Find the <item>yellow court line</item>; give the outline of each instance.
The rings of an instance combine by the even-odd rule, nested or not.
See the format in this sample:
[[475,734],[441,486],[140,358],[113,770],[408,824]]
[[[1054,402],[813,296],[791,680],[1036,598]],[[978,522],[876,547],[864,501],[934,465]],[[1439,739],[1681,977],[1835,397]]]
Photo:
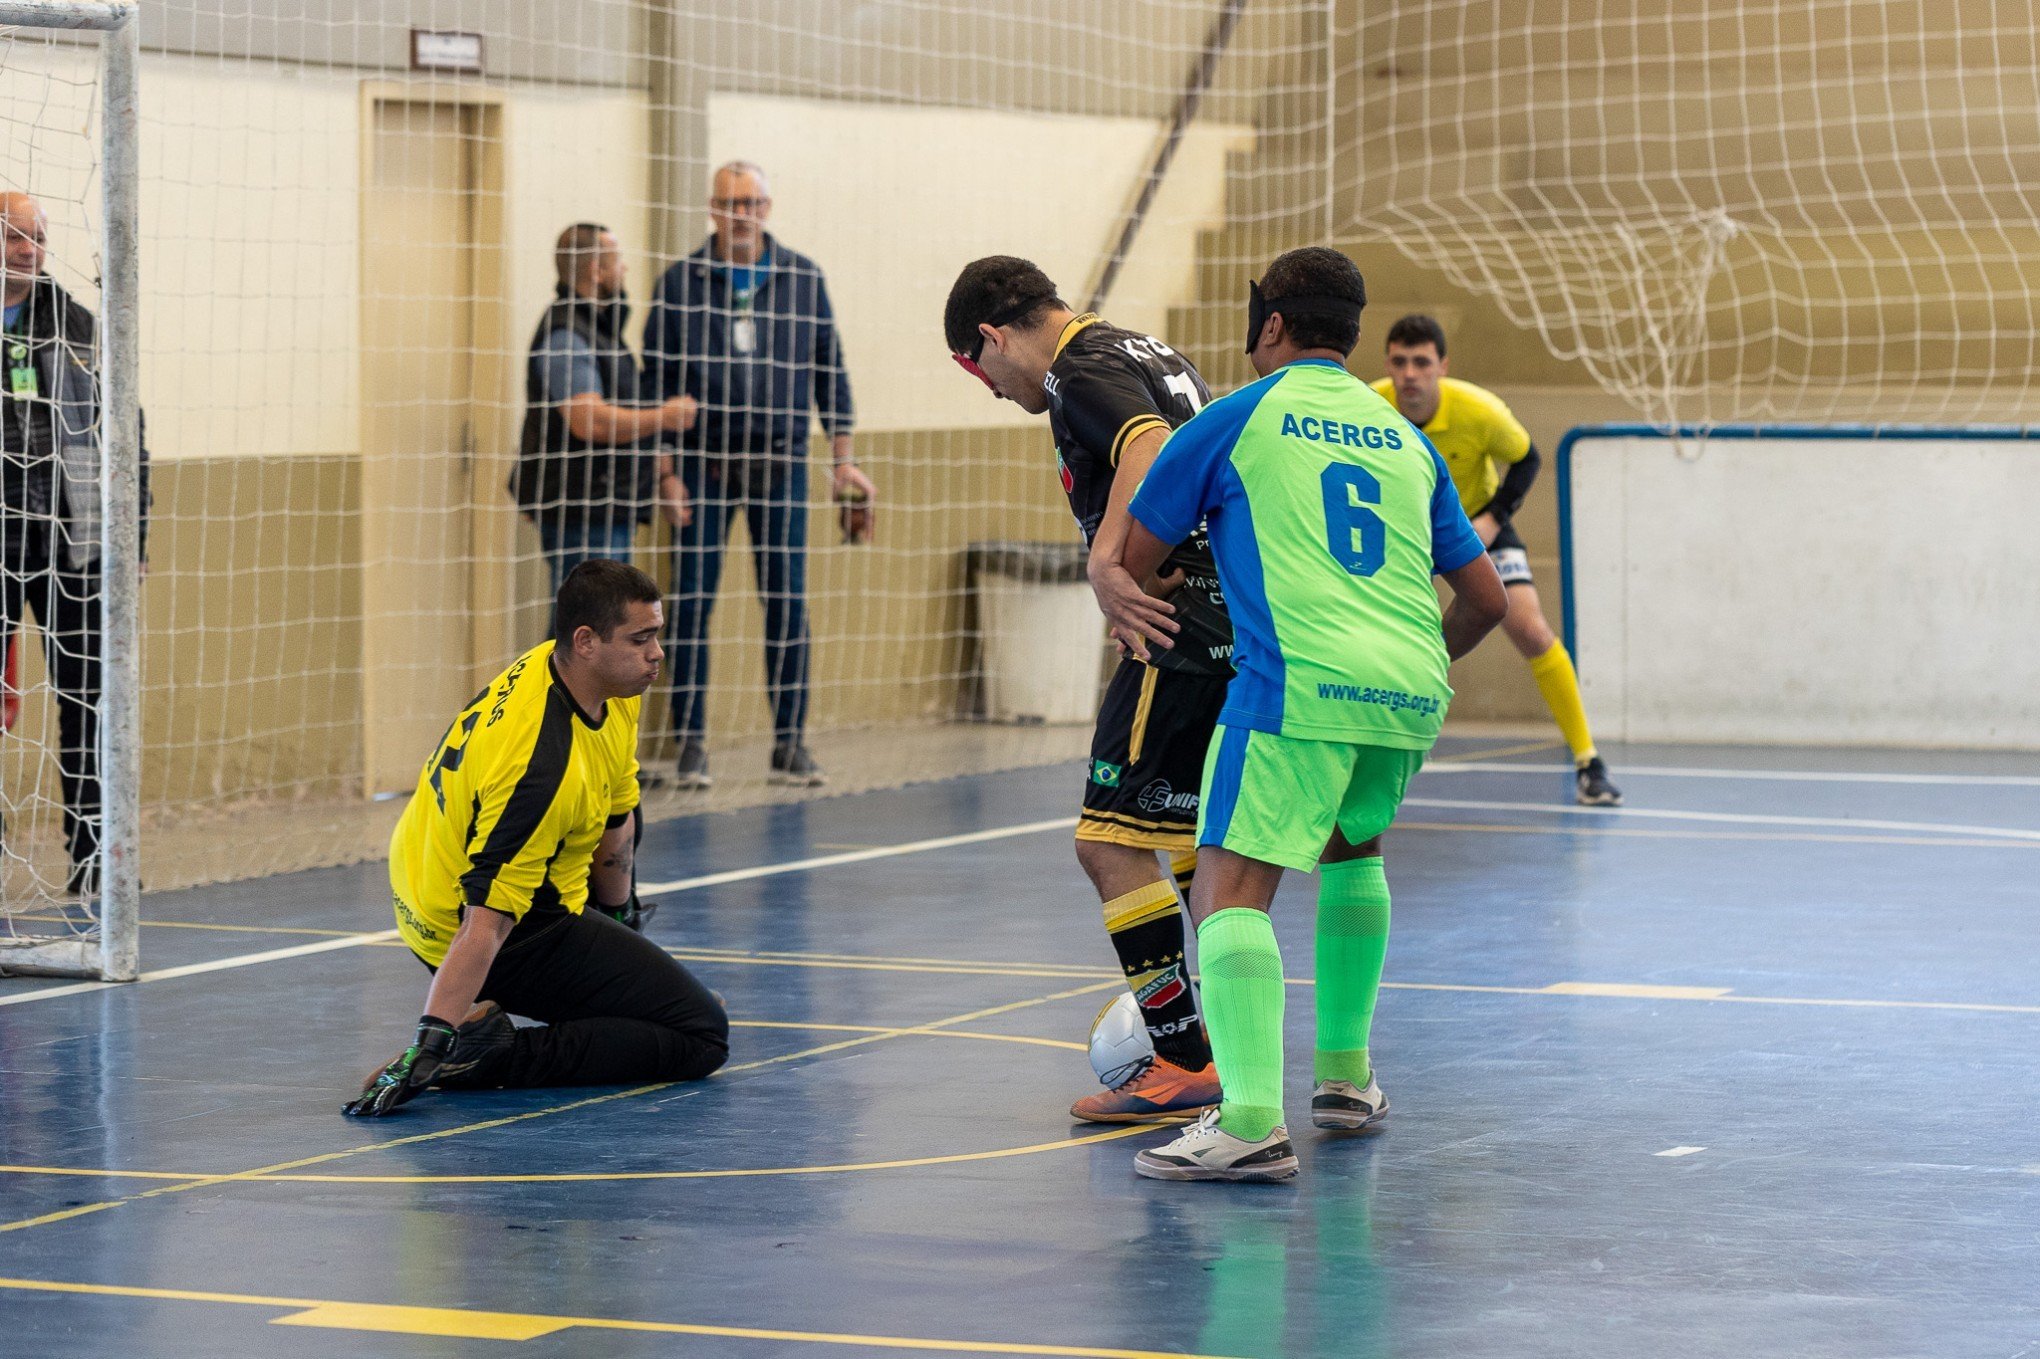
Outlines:
[[[628,1172],[580,1172],[444,1175],[359,1175],[271,1174],[258,1177],[264,1183],[390,1185],[594,1183],[776,1177],[837,1174],[991,1161],[1073,1148],[1158,1131],[1158,1125],[1134,1123],[1084,1135],[1015,1147],[869,1162],[800,1166]],[[200,1173],[100,1170],[82,1168],[0,1165],[0,1173],[26,1175],[214,1182],[222,1177]]]
[[224,1304],[285,1310],[288,1315],[270,1318],[272,1323],[408,1334],[499,1339],[531,1339],[573,1328],[837,1345],[903,1350],[1064,1357],[1068,1359],[1227,1359],[1221,1356],[1117,1348],[1038,1344],[724,1326],[597,1317],[499,1312],[476,1309],[415,1307],[262,1295],[0,1277],[0,1290]]
[[[368,1153],[467,1135],[667,1090],[682,1082],[660,1082],[443,1130],[397,1138],[252,1169],[166,1185],[135,1194],[72,1207],[0,1225],[0,1234],[66,1221],[164,1195],[239,1181],[259,1180]],[[723,1068],[722,1075],[754,1070],[904,1036],[936,1033],[951,1026],[1123,985],[1121,978],[955,1015],[926,1024],[864,1035],[795,1052]]]

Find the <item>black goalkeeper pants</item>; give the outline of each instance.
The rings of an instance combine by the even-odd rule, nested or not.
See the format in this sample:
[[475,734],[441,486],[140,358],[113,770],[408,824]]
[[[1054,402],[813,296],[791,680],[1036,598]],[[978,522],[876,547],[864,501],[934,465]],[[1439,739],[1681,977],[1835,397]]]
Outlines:
[[507,1067],[491,1074],[489,1085],[516,1088],[614,1084],[701,1079],[723,1066],[728,1056],[728,1018],[716,997],[662,948],[604,915],[546,910],[528,915],[513,929],[487,975],[479,999],[492,1000],[512,1014],[540,1021],[540,1027],[519,1027]]

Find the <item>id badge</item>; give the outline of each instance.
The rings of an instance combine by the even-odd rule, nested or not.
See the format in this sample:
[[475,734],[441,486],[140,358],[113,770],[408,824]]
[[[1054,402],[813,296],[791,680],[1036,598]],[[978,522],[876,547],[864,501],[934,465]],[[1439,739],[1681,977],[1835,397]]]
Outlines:
[[757,345],[757,327],[754,317],[746,315],[733,318],[731,330],[731,339],[733,352],[740,355],[749,355],[755,352]]
[[9,393],[19,397],[32,397],[39,396],[39,380],[36,368],[32,364],[10,365],[8,372]]

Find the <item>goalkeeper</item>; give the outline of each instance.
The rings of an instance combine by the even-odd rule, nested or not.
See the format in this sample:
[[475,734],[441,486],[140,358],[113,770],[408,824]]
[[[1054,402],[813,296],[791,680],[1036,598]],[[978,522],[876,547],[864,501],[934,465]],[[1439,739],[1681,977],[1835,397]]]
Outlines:
[[[649,576],[624,563],[597,559],[569,572],[555,600],[555,638],[524,654],[457,715],[426,767],[391,841],[390,871],[399,934],[433,974],[414,1043],[370,1080],[343,1112],[359,1116],[386,1115],[430,1085],[450,1089],[584,1085],[703,1078],[726,1061],[728,1023],[719,1000],[663,950],[633,930],[642,918],[632,882],[639,795],[637,749],[641,696],[656,678],[662,657],[660,592]],[[520,1029],[506,1011],[543,1022]]]

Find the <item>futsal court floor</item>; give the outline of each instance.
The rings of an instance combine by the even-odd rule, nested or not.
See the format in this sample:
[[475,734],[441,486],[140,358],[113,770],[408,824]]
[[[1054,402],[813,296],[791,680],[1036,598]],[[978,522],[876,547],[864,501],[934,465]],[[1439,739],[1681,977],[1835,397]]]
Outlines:
[[1313,883],[1292,874],[1275,907],[1288,989],[1289,1112],[1304,1174],[1270,1186],[1173,1185],[1135,1178],[1131,1154],[1169,1133],[1073,1124],[1065,1107],[1094,1084],[1081,1045],[1093,1012],[1122,985],[1068,838],[1082,770],[1071,764],[681,820],[650,829],[640,871],[663,905],[650,932],[728,999],[732,1063],[705,1084],[424,1097],[385,1122],[344,1121],[340,1102],[407,1040],[427,978],[391,938],[382,865],[322,870],[150,897],[142,984],[0,981],[0,1353],[9,1356],[878,1356],[917,1352],[1111,1356],[2014,1356],[2040,1354],[2040,989],[2040,774],[2032,760],[1980,755],[1633,746],[1608,750],[1629,805],[1616,812],[1572,807],[1568,771],[1548,743],[1448,738],[1387,841],[1395,923],[1374,1048],[1392,1114],[1357,1137],[1309,1128]]

